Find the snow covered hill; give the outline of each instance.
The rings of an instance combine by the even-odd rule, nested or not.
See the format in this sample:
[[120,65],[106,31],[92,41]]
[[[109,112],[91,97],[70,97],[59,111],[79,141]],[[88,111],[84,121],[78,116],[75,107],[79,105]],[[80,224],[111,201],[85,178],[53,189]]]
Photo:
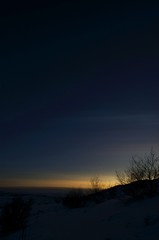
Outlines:
[[[97,204],[93,203],[87,204],[84,208],[69,209],[63,206],[61,202],[54,201],[52,197],[45,195],[43,196],[39,194],[39,195],[33,197],[34,202],[31,215],[29,220],[29,224],[23,235],[21,231],[0,239],[9,240],[66,240],[142,240],[159,240],[159,196],[151,198],[146,198],[135,201],[130,201],[125,198],[106,199],[102,202]],[[8,201],[11,196],[1,196],[0,200],[1,208],[5,201]],[[29,197],[25,195],[24,198]]]

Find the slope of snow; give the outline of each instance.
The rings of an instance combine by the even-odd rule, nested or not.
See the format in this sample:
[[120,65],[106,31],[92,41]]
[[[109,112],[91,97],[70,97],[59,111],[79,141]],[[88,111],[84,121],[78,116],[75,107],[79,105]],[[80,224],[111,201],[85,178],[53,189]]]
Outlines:
[[[39,196],[34,199],[34,204],[28,227],[23,238],[25,240],[89,240],[87,239],[96,240],[151,240],[159,240],[159,196],[152,198],[147,198],[133,202],[126,202],[120,199],[116,199],[106,200],[99,204],[91,204],[86,207],[77,209],[67,209],[60,203],[58,204],[54,202],[52,198],[46,196],[44,197]],[[15,240],[22,239],[22,233],[18,232],[7,237],[5,240]]]

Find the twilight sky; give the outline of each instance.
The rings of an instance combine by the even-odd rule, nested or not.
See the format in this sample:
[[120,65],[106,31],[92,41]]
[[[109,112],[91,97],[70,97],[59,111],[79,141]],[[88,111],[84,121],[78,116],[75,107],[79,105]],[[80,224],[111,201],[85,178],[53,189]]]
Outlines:
[[100,2],[93,4],[81,3],[66,1],[34,1],[30,2],[21,1],[18,5],[15,0],[3,6],[0,11],[0,107],[0,186],[83,186],[87,184],[92,176],[99,175],[105,181],[111,181],[115,170],[121,170],[126,167],[132,155],[148,152],[153,145],[157,153],[159,149],[159,36],[158,32],[159,16],[159,6],[152,3],[143,5],[126,3],[101,4]]

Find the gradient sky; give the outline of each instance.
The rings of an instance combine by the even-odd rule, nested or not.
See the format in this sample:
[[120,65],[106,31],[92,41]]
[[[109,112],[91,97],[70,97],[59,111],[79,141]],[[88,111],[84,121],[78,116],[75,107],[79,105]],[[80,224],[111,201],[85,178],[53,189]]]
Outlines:
[[98,175],[106,181],[111,181],[115,170],[121,170],[126,167],[132,155],[148,152],[152,146],[158,153],[159,149],[159,37],[158,33],[159,13],[159,6],[152,3],[143,5],[126,3],[122,4],[113,2],[112,4],[101,3],[91,4],[66,1],[23,1],[16,5],[16,0],[1,7],[0,20],[0,104],[0,186],[83,186],[93,176]]

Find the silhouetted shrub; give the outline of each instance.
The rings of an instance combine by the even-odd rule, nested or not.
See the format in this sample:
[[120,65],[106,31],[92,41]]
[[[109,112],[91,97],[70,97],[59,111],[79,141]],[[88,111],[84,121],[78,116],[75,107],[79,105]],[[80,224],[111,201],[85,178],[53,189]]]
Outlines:
[[25,229],[25,228],[27,225],[27,220],[30,213],[32,204],[32,200],[27,201],[25,202],[22,198],[18,197],[19,198],[13,198],[11,202],[6,204],[3,208],[1,213],[0,220],[0,224],[1,228],[0,229],[1,235],[7,235],[13,232],[15,232],[19,230]]
[[82,190],[80,189],[72,189],[63,199],[63,203],[66,207],[71,208],[78,208],[84,206],[85,200],[85,195],[84,195]]
[[97,176],[93,177],[90,179],[91,186],[91,189],[92,193],[96,193],[100,191],[102,188],[101,179]]
[[146,195],[150,196],[154,196],[158,191],[158,185],[156,180],[159,178],[159,156],[156,156],[155,152],[151,149],[149,154],[145,154],[145,156],[143,157],[136,156],[131,159],[129,167],[121,173],[117,172],[116,171],[116,175],[118,182],[122,185],[127,185],[126,187],[124,186],[123,188],[124,192],[131,196],[136,198],[140,198]]

